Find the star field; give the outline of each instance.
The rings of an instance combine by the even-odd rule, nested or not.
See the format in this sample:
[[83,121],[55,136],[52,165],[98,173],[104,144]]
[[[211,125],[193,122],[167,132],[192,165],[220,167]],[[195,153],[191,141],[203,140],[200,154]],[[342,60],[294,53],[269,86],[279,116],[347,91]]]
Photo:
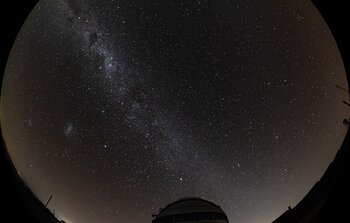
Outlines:
[[227,214],[230,222],[270,222],[301,199],[321,176],[333,158],[344,137],[346,129],[340,122],[350,115],[340,101],[347,95],[335,88],[336,83],[346,87],[345,71],[335,42],[327,26],[310,1],[174,1],[40,0],[27,19],[17,38],[8,61],[2,88],[1,120],[3,135],[10,155],[20,175],[43,203],[53,194],[49,209],[68,223],[97,222],[151,223],[151,215],[170,202],[186,196],[198,196],[219,204]]

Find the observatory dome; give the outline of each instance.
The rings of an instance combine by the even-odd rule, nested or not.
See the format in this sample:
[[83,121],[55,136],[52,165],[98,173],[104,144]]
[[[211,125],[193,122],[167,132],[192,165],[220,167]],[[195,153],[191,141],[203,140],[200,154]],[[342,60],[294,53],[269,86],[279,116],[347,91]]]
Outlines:
[[159,214],[154,217],[153,223],[171,223],[175,222],[198,223],[228,223],[228,219],[224,211],[217,205],[212,202],[200,198],[196,198],[190,197],[192,198],[184,198],[176,201],[168,205],[164,208],[160,210]]

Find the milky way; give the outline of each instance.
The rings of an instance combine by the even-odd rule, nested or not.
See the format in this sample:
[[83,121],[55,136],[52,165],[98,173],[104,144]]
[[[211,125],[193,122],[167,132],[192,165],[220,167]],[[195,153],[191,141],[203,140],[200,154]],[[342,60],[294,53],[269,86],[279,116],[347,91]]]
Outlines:
[[347,96],[334,85],[347,86],[343,65],[335,43],[325,23],[312,4],[307,1],[286,2],[282,1],[177,1],[41,0],[27,19],[17,38],[8,61],[2,88],[1,120],[3,135],[10,155],[20,175],[43,203],[53,194],[49,209],[68,223],[116,222],[133,223],[151,223],[151,215],[170,202],[183,197],[198,196],[220,204],[231,222],[271,222],[289,206],[295,205],[321,176],[334,156],[347,130],[341,123],[349,114],[340,101]]

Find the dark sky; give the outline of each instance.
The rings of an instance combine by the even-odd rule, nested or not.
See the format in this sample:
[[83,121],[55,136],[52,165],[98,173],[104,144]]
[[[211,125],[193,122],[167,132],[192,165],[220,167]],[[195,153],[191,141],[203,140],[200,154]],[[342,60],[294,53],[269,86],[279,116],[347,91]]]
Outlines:
[[327,26],[310,1],[236,1],[218,0],[212,1],[98,0],[41,0],[28,17],[17,38],[8,61],[2,88],[1,107],[1,124],[4,139],[11,157],[20,175],[38,197],[44,202],[53,194],[49,208],[68,223],[120,222],[129,223],[151,223],[151,213],[158,213],[158,208],[182,197],[199,196],[221,205],[231,222],[269,223],[303,197],[324,172],[343,139],[346,129],[340,122],[350,114],[341,102],[347,95],[333,86],[337,84],[347,86],[344,68],[335,42]]

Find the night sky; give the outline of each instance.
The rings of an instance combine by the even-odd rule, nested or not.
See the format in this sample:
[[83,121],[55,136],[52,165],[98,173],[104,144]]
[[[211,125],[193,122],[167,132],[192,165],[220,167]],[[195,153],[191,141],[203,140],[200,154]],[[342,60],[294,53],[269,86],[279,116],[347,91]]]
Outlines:
[[204,0],[195,1],[117,0],[40,0],[21,29],[8,60],[2,87],[1,104],[1,126],[7,149],[20,175],[43,203],[53,196],[48,208],[68,223],[151,223],[151,214],[172,201],[189,196],[199,196],[222,206],[231,223],[269,223],[299,201],[322,175],[342,142],[347,130],[341,121],[350,115],[341,101],[347,97],[346,92],[336,89],[335,85],[347,86],[345,71],[335,42],[326,24],[310,1]]

